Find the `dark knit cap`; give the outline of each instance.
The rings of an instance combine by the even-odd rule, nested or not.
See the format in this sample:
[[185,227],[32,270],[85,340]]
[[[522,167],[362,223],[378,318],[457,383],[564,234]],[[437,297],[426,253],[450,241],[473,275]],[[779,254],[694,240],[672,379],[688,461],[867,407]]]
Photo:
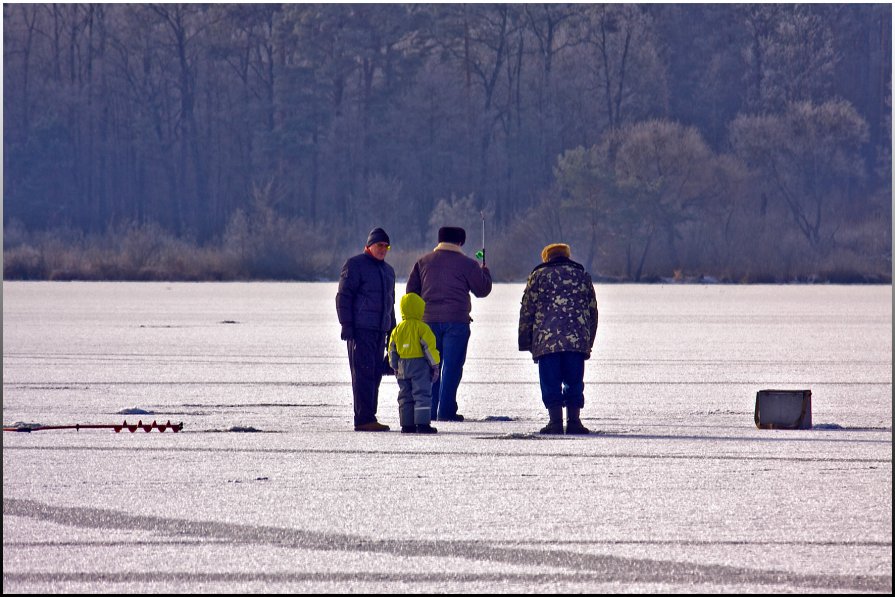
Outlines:
[[465,244],[466,237],[466,233],[464,229],[459,227],[441,227],[438,232],[438,243],[446,242],[461,245]]
[[381,228],[374,228],[369,234],[366,242],[365,247],[369,247],[374,244],[382,242],[390,244],[390,239],[386,232]]

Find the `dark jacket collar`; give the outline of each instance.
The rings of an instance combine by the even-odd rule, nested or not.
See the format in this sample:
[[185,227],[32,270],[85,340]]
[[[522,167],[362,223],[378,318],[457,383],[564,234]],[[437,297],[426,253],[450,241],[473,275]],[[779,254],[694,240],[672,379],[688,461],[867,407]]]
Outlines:
[[532,270],[532,273],[546,267],[555,267],[563,265],[569,265],[578,269],[584,270],[584,266],[564,256],[558,256],[547,262],[541,263]]

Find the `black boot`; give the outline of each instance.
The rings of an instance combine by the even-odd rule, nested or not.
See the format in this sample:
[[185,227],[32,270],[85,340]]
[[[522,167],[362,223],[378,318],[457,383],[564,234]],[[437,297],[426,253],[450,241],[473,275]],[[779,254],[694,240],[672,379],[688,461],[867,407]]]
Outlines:
[[563,434],[562,408],[561,406],[549,407],[548,411],[550,419],[548,424],[540,430],[540,434]]
[[590,433],[589,429],[583,426],[580,420],[580,408],[567,407],[567,420],[566,435],[586,435]]

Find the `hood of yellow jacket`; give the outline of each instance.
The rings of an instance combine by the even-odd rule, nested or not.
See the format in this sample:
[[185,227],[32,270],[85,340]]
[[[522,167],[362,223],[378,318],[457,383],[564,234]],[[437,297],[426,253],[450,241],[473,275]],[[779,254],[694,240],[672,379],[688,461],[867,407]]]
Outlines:
[[421,320],[425,310],[425,302],[417,293],[408,293],[403,296],[400,302],[400,309],[403,320]]

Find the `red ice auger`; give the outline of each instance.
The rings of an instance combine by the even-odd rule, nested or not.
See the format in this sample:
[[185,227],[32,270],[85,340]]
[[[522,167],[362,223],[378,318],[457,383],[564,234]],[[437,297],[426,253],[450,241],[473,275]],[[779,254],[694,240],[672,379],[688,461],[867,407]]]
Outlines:
[[150,424],[143,424],[141,419],[137,424],[128,424],[126,420],[120,425],[81,425],[83,424],[61,426],[29,425],[18,425],[10,427],[4,427],[2,431],[19,432],[28,432],[48,430],[74,429],[78,431],[82,429],[113,429],[116,433],[120,433],[124,428],[133,433],[142,428],[147,433],[156,428],[159,432],[164,432],[169,429],[176,433],[183,429],[183,423],[173,424],[169,421],[163,424],[158,424],[155,420]]

